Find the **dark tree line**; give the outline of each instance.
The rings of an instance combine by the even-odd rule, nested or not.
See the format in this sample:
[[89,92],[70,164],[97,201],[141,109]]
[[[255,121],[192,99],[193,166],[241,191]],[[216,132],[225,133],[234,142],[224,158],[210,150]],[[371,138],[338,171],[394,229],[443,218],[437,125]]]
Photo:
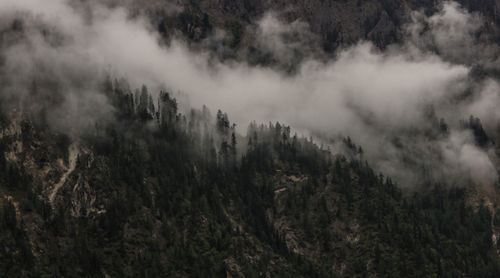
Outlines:
[[[288,126],[278,123],[259,124],[251,123],[245,136],[238,135],[227,114],[219,110],[213,117],[207,107],[180,114],[177,102],[168,92],[162,92],[155,99],[145,86],[133,93],[125,82],[107,80],[102,88],[115,108],[116,121],[95,126],[82,137],[82,142],[92,153],[80,155],[78,174],[96,193],[96,202],[103,206],[103,212],[90,217],[70,215],[68,200],[53,208],[42,198],[40,188],[33,186],[31,178],[21,167],[0,156],[0,189],[12,193],[16,199],[21,200],[20,214],[38,218],[40,234],[35,239],[49,246],[39,258],[32,254],[24,223],[16,218],[16,209],[11,201],[4,201],[0,209],[0,265],[3,276],[14,277],[23,271],[34,277],[102,277],[106,274],[113,277],[166,277],[179,276],[204,277],[225,276],[233,260],[247,277],[257,277],[268,271],[271,276],[298,277],[359,277],[369,274],[385,277],[424,277],[436,275],[440,277],[499,277],[500,265],[492,241],[492,213],[481,203],[476,211],[468,205],[465,189],[433,185],[414,193],[404,193],[392,180],[377,173],[362,158],[362,149],[348,137],[342,141],[356,155],[351,158],[332,154],[318,145],[311,139],[294,135]],[[44,140],[56,140],[61,147],[57,157],[65,157],[69,138],[35,135]],[[2,155],[7,151],[8,142],[1,141],[0,148]],[[479,122],[474,119],[468,123],[478,129]],[[295,248],[290,238],[300,243]],[[493,225],[500,223],[495,215]]]

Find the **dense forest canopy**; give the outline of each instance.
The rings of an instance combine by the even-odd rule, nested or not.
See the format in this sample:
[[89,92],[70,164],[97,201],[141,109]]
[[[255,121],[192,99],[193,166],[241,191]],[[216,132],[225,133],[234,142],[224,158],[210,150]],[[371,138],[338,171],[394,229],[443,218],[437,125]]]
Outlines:
[[[211,1],[124,1],[52,0],[42,4],[35,0],[5,0],[0,5],[0,276],[12,277],[500,277],[500,260],[497,241],[500,229],[498,182],[499,97],[496,4],[487,0],[480,4],[448,2],[333,1],[329,4],[276,1],[238,1],[216,4]],[[334,24],[329,13],[346,12]]]

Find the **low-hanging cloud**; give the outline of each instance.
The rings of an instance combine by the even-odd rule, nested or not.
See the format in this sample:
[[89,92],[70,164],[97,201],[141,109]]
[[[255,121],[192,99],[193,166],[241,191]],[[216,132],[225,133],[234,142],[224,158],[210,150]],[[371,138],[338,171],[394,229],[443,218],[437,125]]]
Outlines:
[[421,11],[416,11],[412,13],[412,23],[406,26],[407,37],[407,41],[420,49],[428,50],[438,54],[443,59],[451,62],[471,65],[478,65],[489,68],[494,67],[498,67],[497,55],[499,48],[495,43],[491,43],[491,36],[486,30],[489,23],[477,13],[470,13],[457,3],[452,1],[445,1],[439,11],[435,14],[431,16],[427,16]]
[[[0,89],[2,94],[27,94],[33,79],[54,79],[61,83],[57,88],[63,99],[61,107],[50,114],[56,126],[63,129],[78,122],[107,116],[112,109],[98,89],[103,72],[110,71],[116,76],[123,76],[135,87],[146,84],[155,90],[166,87],[174,91],[182,91],[187,97],[191,106],[200,107],[204,104],[214,109],[221,108],[244,130],[245,125],[254,120],[258,122],[279,121],[302,131],[325,134],[329,137],[350,136],[365,149],[365,158],[383,172],[394,177],[404,185],[446,180],[459,184],[466,177],[476,183],[493,184],[498,178],[493,162],[494,155],[486,149],[477,147],[471,132],[463,129],[458,121],[473,114],[481,117],[487,126],[495,126],[498,121],[495,110],[500,98],[494,89],[497,83],[491,79],[480,84],[471,84],[470,65],[457,59],[465,51],[469,58],[475,55],[471,40],[481,21],[452,2],[445,2],[439,14],[429,17],[419,15],[408,25],[409,35],[407,42],[381,51],[368,42],[362,42],[338,52],[335,59],[325,62],[310,58],[301,62],[293,75],[270,68],[234,61],[224,63],[215,61],[205,52],[192,52],[180,41],[172,41],[168,47],[161,45],[159,36],[143,18],[130,18],[124,8],[110,9],[98,4],[71,5],[71,1],[4,0],[0,4],[0,29],[7,30],[15,19],[23,19],[23,38],[3,37],[0,48],[3,59],[1,77],[8,85]],[[287,45],[283,40],[288,35],[312,39],[304,23],[297,22],[287,27],[268,13],[256,26],[256,41],[265,51],[285,55],[279,58],[288,61],[293,53],[306,47],[305,51],[312,51],[306,44]],[[450,129],[442,133],[435,124],[442,117]],[[463,92],[475,88],[477,97],[462,99]],[[423,34],[422,21],[429,26],[430,33]],[[425,42],[428,35],[433,37],[432,46]],[[454,26],[463,26],[451,36]],[[60,121],[61,115],[66,115],[67,121]]]

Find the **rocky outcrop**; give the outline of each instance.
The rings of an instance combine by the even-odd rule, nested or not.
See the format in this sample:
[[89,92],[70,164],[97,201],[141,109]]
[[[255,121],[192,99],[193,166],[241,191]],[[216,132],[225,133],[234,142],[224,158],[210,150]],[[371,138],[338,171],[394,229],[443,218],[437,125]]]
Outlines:
[[52,205],[53,205],[56,195],[60,188],[64,185],[67,180],[69,175],[75,170],[77,158],[79,153],[78,146],[74,144],[70,146],[69,151],[69,157],[68,159],[69,161],[65,171],[58,182],[55,184],[49,196],[49,199]]

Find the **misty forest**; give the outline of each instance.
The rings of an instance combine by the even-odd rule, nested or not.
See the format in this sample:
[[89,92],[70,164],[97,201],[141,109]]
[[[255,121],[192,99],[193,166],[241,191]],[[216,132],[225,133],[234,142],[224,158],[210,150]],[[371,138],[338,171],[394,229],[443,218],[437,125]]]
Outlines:
[[500,1],[384,0],[42,0],[0,0],[0,277],[500,277]]

